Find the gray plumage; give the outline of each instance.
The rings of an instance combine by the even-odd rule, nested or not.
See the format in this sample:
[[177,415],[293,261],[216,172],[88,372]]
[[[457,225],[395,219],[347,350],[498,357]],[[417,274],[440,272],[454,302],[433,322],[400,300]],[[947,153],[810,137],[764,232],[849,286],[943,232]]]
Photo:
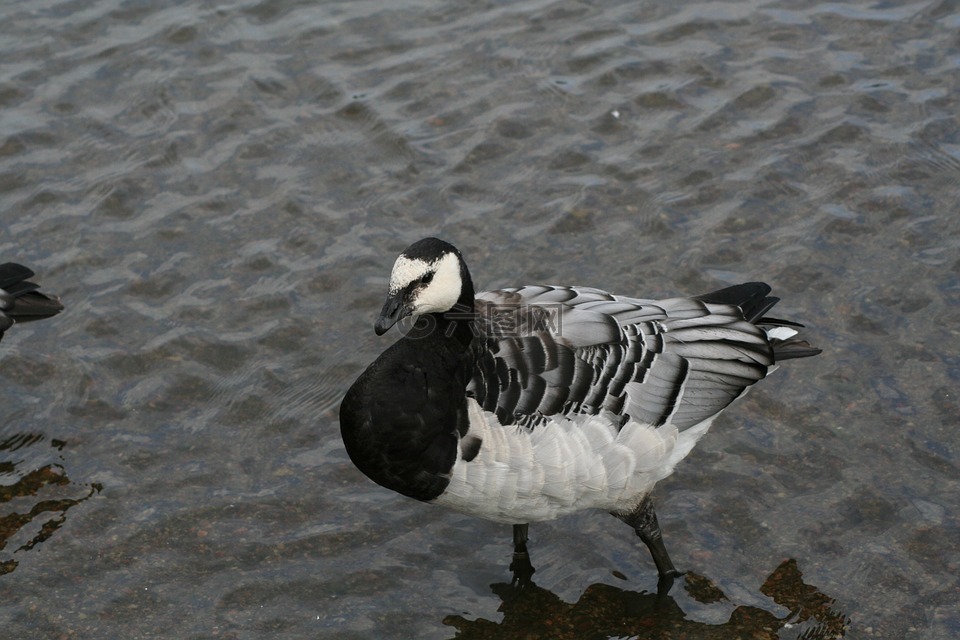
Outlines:
[[765,316],[778,300],[764,283],[745,283],[696,297],[649,300],[615,295],[594,288],[538,285],[475,293],[469,271],[458,249],[442,241],[428,237],[405,250],[395,263],[386,300],[374,330],[380,335],[404,317],[426,317],[371,364],[350,388],[340,408],[341,431],[348,454],[360,470],[380,484],[405,495],[498,522],[514,524],[514,577],[521,582],[533,573],[525,547],[528,522],[548,520],[584,509],[605,509],[632,526],[651,551],[663,585],[678,574],[665,549],[649,495],[656,483],[670,474],[704,434],[718,414],[786,359],[811,356],[821,352],[796,337],[798,324]]

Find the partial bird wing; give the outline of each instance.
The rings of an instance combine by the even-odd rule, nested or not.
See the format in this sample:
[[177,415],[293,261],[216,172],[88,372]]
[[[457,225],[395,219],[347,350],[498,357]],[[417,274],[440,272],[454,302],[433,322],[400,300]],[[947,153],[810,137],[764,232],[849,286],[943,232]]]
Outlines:
[[57,297],[38,292],[39,285],[27,280],[35,275],[33,271],[22,265],[14,263],[0,264],[0,336],[16,322],[24,322],[51,317],[64,309]]
[[[670,423],[682,430],[710,418],[742,394],[748,386],[763,378],[775,362],[774,348],[763,329],[755,324],[778,299],[766,297],[771,289],[764,283],[748,283],[697,297],[647,300],[618,296],[597,289],[560,286],[531,286],[486,292],[477,295],[478,324],[487,336],[485,347],[478,355],[475,372],[467,390],[486,410],[495,412],[502,423],[535,426],[558,414],[610,412],[622,421],[633,420],[656,426]],[[778,326],[792,325],[782,321],[769,321]]]

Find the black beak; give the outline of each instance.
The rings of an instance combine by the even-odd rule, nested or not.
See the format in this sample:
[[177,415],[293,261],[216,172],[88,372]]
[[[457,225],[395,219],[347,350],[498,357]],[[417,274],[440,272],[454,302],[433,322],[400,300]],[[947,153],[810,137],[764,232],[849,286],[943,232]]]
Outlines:
[[374,326],[375,334],[382,335],[401,319],[410,314],[409,310],[403,303],[403,292],[401,291],[396,294],[388,297]]

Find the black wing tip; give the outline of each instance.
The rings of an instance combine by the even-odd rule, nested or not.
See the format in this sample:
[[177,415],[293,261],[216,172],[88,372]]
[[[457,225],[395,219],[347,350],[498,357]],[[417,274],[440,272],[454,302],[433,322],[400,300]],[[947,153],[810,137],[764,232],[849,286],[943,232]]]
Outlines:
[[9,262],[0,265],[0,336],[15,323],[34,321],[49,318],[61,312],[65,308],[58,296],[39,292],[40,286],[27,280],[35,275],[32,270],[18,263]]
[[756,323],[762,316],[779,302],[780,298],[768,295],[772,290],[771,286],[763,282],[748,282],[727,287],[694,297],[694,299],[710,304],[722,304],[736,306],[740,308],[746,320]]
[[14,318],[19,322],[23,322],[48,318],[59,314],[65,307],[58,296],[47,294],[35,290],[27,293],[16,299],[13,308],[5,312],[10,316]]
[[8,262],[0,265],[0,289],[7,289],[18,283],[22,282],[35,275],[33,271],[27,267],[18,263]]
[[819,348],[811,346],[806,340],[788,340],[781,342],[776,342],[772,345],[775,362],[780,362],[784,360],[811,357],[821,354],[823,350]]
[[798,322],[786,320],[778,318],[766,317],[760,317],[755,322],[755,324],[765,326],[781,326],[797,328],[803,328],[806,326]]

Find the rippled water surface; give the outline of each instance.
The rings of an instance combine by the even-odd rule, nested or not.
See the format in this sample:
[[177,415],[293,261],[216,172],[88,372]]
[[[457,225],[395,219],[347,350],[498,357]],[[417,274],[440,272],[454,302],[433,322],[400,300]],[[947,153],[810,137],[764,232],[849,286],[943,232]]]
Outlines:
[[[951,638],[959,635],[960,445],[960,9],[949,1],[509,2],[184,2],[31,0],[0,5],[0,258],[30,264],[46,291],[61,294],[67,310],[55,319],[13,328],[0,344],[0,626],[10,638],[833,638]],[[518,597],[509,591],[510,530],[411,501],[374,486],[350,465],[339,439],[337,404],[351,381],[395,336],[376,337],[371,330],[394,258],[407,243],[438,234],[462,248],[480,288],[544,282],[591,285],[634,296],[695,294],[740,281],[764,278],[782,298],[778,313],[804,322],[823,356],[789,363],[719,419],[695,451],[654,493],[666,539],[677,564],[693,573],[658,602],[654,567],[627,527],[599,512],[530,527],[536,586]]]

